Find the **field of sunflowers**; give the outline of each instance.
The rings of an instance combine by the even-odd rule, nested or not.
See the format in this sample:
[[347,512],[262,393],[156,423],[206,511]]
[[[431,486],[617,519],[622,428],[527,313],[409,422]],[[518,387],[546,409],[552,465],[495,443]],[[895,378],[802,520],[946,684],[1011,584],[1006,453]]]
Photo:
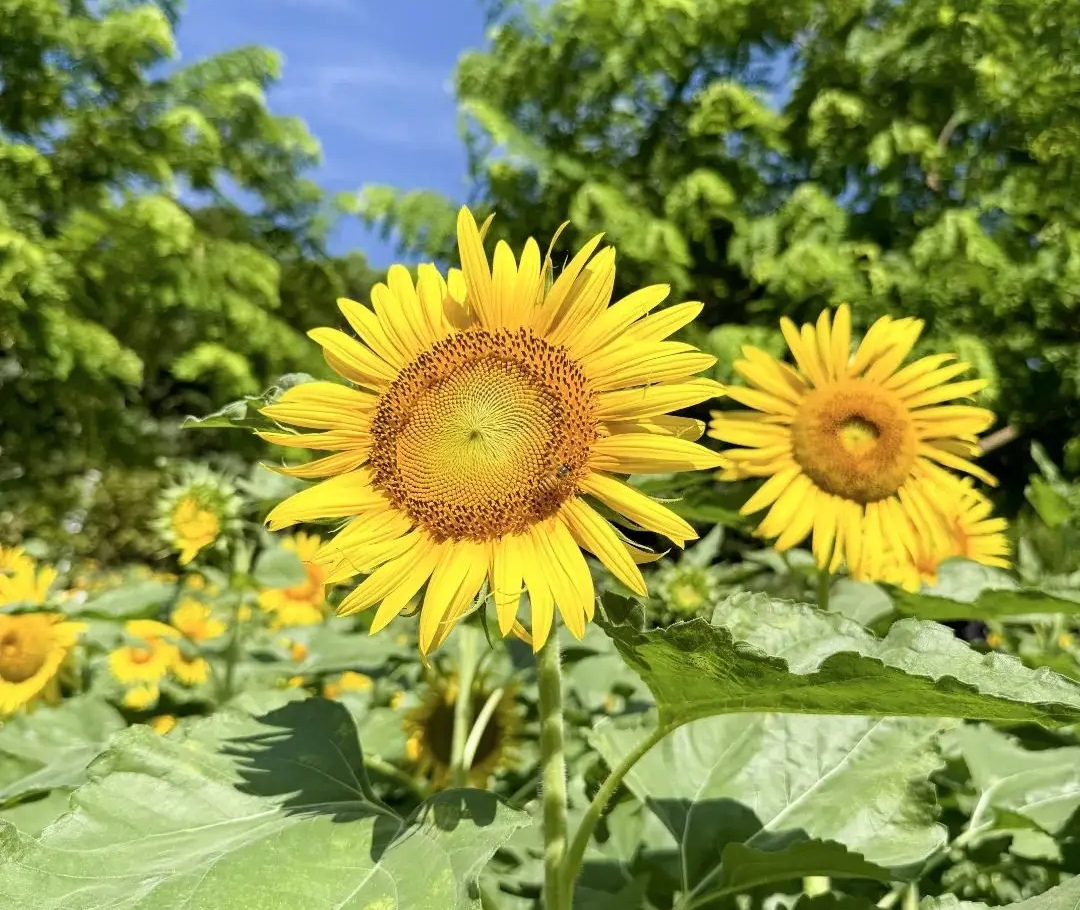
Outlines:
[[858,334],[844,305],[801,327],[784,319],[785,357],[745,346],[729,385],[699,376],[716,358],[672,337],[700,313],[699,303],[669,303],[667,286],[648,286],[612,302],[616,252],[596,237],[559,269],[537,244],[484,246],[486,229],[464,208],[457,220],[460,269],[393,267],[368,302],[339,300],[343,324],[311,331],[339,382],[290,374],[270,390],[189,420],[189,433],[225,426],[266,441],[265,463],[241,475],[182,465],[158,505],[159,564],[124,567],[53,563],[37,541],[0,551],[0,907],[50,910],[270,908],[424,910],[781,910],[955,910],[1014,904],[1023,910],[1062,910],[1080,905],[1080,648],[1074,638],[1080,606],[1080,496],[1039,449],[1018,522],[995,518],[983,490],[996,482],[977,462],[995,415],[969,401],[983,387],[953,355],[912,356],[924,326],[918,319],[883,317]]

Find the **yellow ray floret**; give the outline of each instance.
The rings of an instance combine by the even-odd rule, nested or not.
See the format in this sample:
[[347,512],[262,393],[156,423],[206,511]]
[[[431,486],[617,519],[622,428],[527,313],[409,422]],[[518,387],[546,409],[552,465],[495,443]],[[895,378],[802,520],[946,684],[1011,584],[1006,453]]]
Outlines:
[[263,434],[271,442],[332,453],[286,473],[325,480],[285,500],[266,518],[272,530],[319,519],[349,519],[343,530],[321,547],[316,558],[330,583],[366,575],[339,605],[343,613],[376,607],[371,629],[377,632],[415,600],[420,600],[420,647],[425,653],[438,647],[487,586],[503,633],[527,634],[517,617],[525,593],[531,606],[533,647],[544,645],[557,612],[572,633],[580,637],[593,614],[595,594],[582,549],[591,552],[631,589],[644,593],[640,552],[626,544],[591,502],[598,500],[636,525],[682,543],[697,535],[684,521],[618,478],[633,473],[686,471],[719,466],[717,454],[696,443],[703,424],[668,414],[723,393],[720,384],[694,376],[716,359],[669,337],[699,314],[700,303],[658,309],[670,290],[665,285],[640,289],[612,304],[616,254],[594,236],[555,278],[551,261],[531,239],[518,259],[503,241],[489,260],[474,216],[462,208],[457,227],[462,268],[443,278],[433,266],[420,266],[417,282],[399,265],[372,292],[371,308],[347,299],[338,304],[354,336],[333,328],[313,331],[330,366],[357,388],[322,382],[295,386],[264,413],[304,431]]
[[757,531],[783,551],[810,537],[817,564],[834,572],[844,564],[854,576],[865,576],[883,553],[896,553],[915,560],[924,551],[938,552],[947,546],[948,528],[940,507],[957,481],[951,471],[964,472],[993,485],[994,479],[971,460],[978,452],[977,437],[994,422],[991,411],[953,401],[970,397],[985,386],[984,380],[954,380],[970,368],[950,355],[933,355],[902,366],[924,327],[920,320],[884,317],[875,322],[852,354],[850,308],[841,305],[833,320],[826,310],[814,325],[797,326],[785,317],[780,327],[796,362],[792,367],[751,346],[733,366],[748,385],[727,387],[727,396],[750,410],[714,412],[708,435],[734,446],[723,453],[723,479],[767,478],[742,509],[745,515],[768,509]]

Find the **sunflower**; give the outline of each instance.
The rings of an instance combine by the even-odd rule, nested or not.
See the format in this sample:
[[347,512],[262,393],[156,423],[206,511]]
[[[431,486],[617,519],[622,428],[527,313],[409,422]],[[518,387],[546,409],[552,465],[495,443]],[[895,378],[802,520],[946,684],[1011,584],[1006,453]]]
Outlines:
[[186,686],[195,686],[204,684],[210,679],[210,666],[207,660],[199,656],[187,656],[182,653],[178,653],[170,667],[172,674],[180,683]]
[[123,706],[138,711],[150,709],[157,705],[160,698],[160,691],[157,683],[143,683],[127,689],[124,694],[122,700]]
[[[445,787],[451,779],[454,717],[459,688],[456,673],[446,677],[435,677],[428,682],[420,705],[407,712],[403,721],[407,737],[406,752],[419,774],[427,777],[435,788]],[[504,687],[480,737],[468,775],[469,786],[484,787],[498,770],[513,768],[516,761],[517,739],[521,725],[516,703],[516,688],[512,684]],[[473,684],[470,716],[475,723],[486,703],[497,691],[480,679]]]
[[179,482],[166,491],[162,498],[155,526],[162,538],[179,553],[179,565],[187,565],[203,549],[222,542],[224,533],[234,531],[239,525],[240,501],[232,485],[225,479],[200,466],[186,468]]
[[335,679],[324,683],[322,693],[325,698],[333,700],[340,696],[344,692],[370,692],[374,687],[374,680],[368,675],[352,671],[345,671]]
[[843,563],[854,577],[865,577],[864,562],[888,552],[915,557],[923,546],[935,549],[945,546],[947,531],[938,505],[957,482],[950,470],[965,472],[993,485],[994,479],[970,460],[978,452],[977,435],[993,423],[993,413],[979,407],[945,403],[973,395],[987,384],[982,380],[951,381],[970,368],[950,355],[931,355],[901,367],[923,329],[922,320],[881,318],[872,325],[852,357],[849,307],[840,306],[834,321],[823,311],[815,326],[804,325],[801,331],[787,318],[780,327],[796,362],[796,369],[755,348],[747,346],[733,367],[751,386],[727,388],[728,397],[753,410],[714,413],[709,435],[739,447],[725,451],[722,479],[769,478],[742,508],[743,515],[770,509],[757,530],[783,552],[810,536],[817,565],[834,573]]
[[378,632],[426,588],[420,609],[419,646],[425,655],[442,643],[488,582],[502,634],[528,635],[516,619],[523,588],[530,597],[533,648],[539,649],[550,635],[556,605],[570,633],[581,639],[594,611],[594,587],[582,548],[593,553],[627,586],[642,595],[647,591],[632,549],[586,498],[590,496],[639,527],[668,537],[680,545],[697,536],[689,524],[615,475],[696,470],[720,464],[716,454],[694,442],[705,429],[699,421],[665,415],[716,396],[722,387],[692,375],[713,365],[716,358],[666,338],[696,317],[703,305],[689,302],[648,315],[668,297],[668,286],[646,287],[609,306],[615,278],[614,249],[596,250],[602,237],[592,238],[552,283],[551,255],[542,262],[535,240],[528,241],[518,262],[505,242],[497,244],[491,267],[475,220],[462,208],[456,225],[463,271],[451,271],[447,285],[433,265],[420,265],[416,285],[404,267],[394,266],[372,292],[373,310],[348,299],[337,302],[360,341],[330,327],[311,331],[333,369],[359,388],[321,381],[294,386],[262,413],[279,422],[319,431],[312,433],[263,432],[263,438],[279,445],[323,450],[331,454],[299,467],[278,469],[295,477],[328,479],[285,500],[266,519],[272,530],[315,519],[353,519],[318,551],[329,583],[367,574],[338,608],[345,614],[379,605],[370,629]]
[[313,625],[322,622],[328,609],[325,593],[326,585],[326,570],[316,559],[321,545],[321,539],[315,535],[298,533],[282,541],[283,548],[294,552],[303,564],[306,575],[305,581],[290,588],[265,590],[260,594],[259,601],[261,608],[271,616],[271,626],[276,629]]
[[57,577],[56,571],[48,567],[38,567],[33,559],[18,548],[0,548],[0,606],[17,603],[42,604],[46,601],[49,589]]
[[55,685],[57,674],[85,626],[81,623],[67,622],[58,614],[44,613],[0,614],[0,716],[8,715],[28,705],[44,693],[50,685]]
[[966,479],[952,484],[948,496],[935,501],[947,533],[941,538],[920,538],[914,534],[916,549],[914,553],[887,554],[883,566],[875,566],[871,560],[864,560],[864,568],[871,577],[887,581],[916,592],[922,583],[936,584],[938,568],[947,559],[962,558],[990,566],[1008,569],[1010,547],[1005,533],[1007,526],[1005,519],[990,517],[993,505]]
[[146,722],[152,729],[160,735],[165,735],[173,729],[177,725],[177,720],[175,716],[170,714],[163,714],[151,718]]
[[222,636],[228,628],[223,621],[212,617],[212,608],[193,599],[186,598],[174,609],[170,617],[172,626],[191,641],[196,642],[207,641]]
[[160,639],[145,639],[136,643],[123,645],[110,652],[107,659],[109,669],[113,677],[121,683],[130,684],[140,683],[149,684],[157,684],[172,668],[179,654],[176,644]]
[[695,615],[706,606],[717,602],[720,592],[720,585],[715,572],[711,567],[692,564],[669,564],[657,569],[652,578],[658,600],[671,613],[681,615]]

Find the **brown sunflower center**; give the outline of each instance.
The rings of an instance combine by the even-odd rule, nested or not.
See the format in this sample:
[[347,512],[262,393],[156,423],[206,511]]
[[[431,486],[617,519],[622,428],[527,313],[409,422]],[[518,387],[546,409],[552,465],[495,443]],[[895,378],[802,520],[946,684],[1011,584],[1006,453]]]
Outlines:
[[816,389],[807,395],[792,426],[793,455],[802,470],[820,488],[834,495],[863,504],[884,499],[896,493],[908,478],[917,456],[918,438],[911,413],[899,398],[886,389],[862,379],[853,379]]
[[9,628],[0,635],[0,679],[10,683],[21,683],[31,678],[40,671],[46,662],[49,653],[50,641],[46,628],[36,629],[29,628],[30,617],[13,618],[23,619],[27,629]]
[[407,366],[383,395],[372,426],[373,445],[370,460],[376,483],[398,506],[438,539],[489,539],[520,532],[551,516],[575,491],[597,433],[594,396],[582,371],[564,352],[525,329],[491,331],[473,330],[448,337]]
[[129,656],[133,664],[143,665],[150,662],[155,653],[150,649],[136,646],[132,646],[129,650]]

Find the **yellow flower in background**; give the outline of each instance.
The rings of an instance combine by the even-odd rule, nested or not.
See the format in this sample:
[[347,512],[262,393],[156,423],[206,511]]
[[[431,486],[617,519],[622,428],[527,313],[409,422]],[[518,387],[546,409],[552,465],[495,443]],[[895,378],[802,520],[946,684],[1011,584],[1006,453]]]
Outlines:
[[177,724],[177,720],[174,715],[167,714],[160,715],[150,718],[147,722],[150,727],[160,735],[164,735],[171,731]]
[[911,529],[915,552],[885,553],[883,559],[875,559],[873,554],[868,554],[863,563],[863,571],[869,578],[887,581],[916,592],[922,583],[936,584],[939,565],[947,559],[962,558],[998,568],[1008,568],[1010,547],[1005,533],[1007,526],[1005,519],[991,517],[992,503],[966,480],[954,482],[934,504],[946,530],[944,536],[920,537]]
[[292,660],[299,663],[306,659],[310,652],[308,646],[301,642],[289,642],[287,645]]
[[804,325],[800,331],[788,318],[780,326],[798,367],[794,368],[751,346],[733,368],[751,385],[727,388],[727,396],[753,410],[714,413],[709,435],[736,446],[724,452],[723,479],[769,478],[741,509],[744,515],[769,509],[757,531],[783,552],[812,535],[812,548],[818,566],[835,572],[843,563],[855,577],[864,576],[863,561],[888,551],[914,558],[924,545],[936,550],[946,545],[947,532],[938,507],[957,480],[948,470],[963,471],[993,485],[994,479],[969,459],[978,454],[977,435],[993,423],[993,413],[982,408],[946,403],[973,395],[987,384],[982,380],[950,381],[970,369],[951,355],[931,355],[901,367],[923,329],[922,320],[882,318],[873,323],[852,357],[849,307],[840,306],[833,323],[827,310],[814,326]]
[[[452,770],[454,714],[459,691],[457,675],[437,678],[428,682],[420,705],[406,713],[403,722],[407,736],[406,754],[416,766],[417,773],[429,778],[434,789],[445,787],[449,782]],[[517,740],[521,727],[516,701],[516,689],[512,684],[503,688],[480,737],[468,775],[469,786],[485,787],[492,776],[501,770],[513,767],[517,757]],[[497,692],[481,679],[472,688],[471,717],[475,723],[486,702]]]
[[185,497],[178,502],[172,512],[170,518],[174,539],[179,552],[179,564],[184,565],[190,562],[200,550],[214,542],[221,530],[220,520],[214,512],[202,506],[195,498]]
[[224,534],[234,531],[239,525],[240,500],[231,484],[222,477],[201,466],[187,466],[179,481],[163,494],[155,527],[160,535],[179,555],[179,565],[188,565],[201,550],[220,543]]
[[170,618],[173,627],[193,642],[203,642],[219,637],[227,631],[226,623],[212,617],[212,608],[193,599],[183,599],[173,611]]
[[17,603],[36,604],[45,604],[49,589],[57,577],[56,571],[49,567],[39,567],[33,559],[20,549],[0,547],[0,606]]
[[159,683],[172,667],[179,653],[175,644],[159,639],[153,639],[134,644],[123,645],[110,652],[107,659],[109,669],[113,677],[120,682],[125,684],[146,683]]
[[323,696],[328,699],[335,699],[344,692],[367,692],[372,690],[374,686],[374,680],[365,674],[352,671],[345,671],[336,678],[323,684]]
[[719,465],[716,454],[695,443],[705,429],[700,422],[667,414],[717,396],[720,385],[693,375],[712,366],[716,358],[666,338],[697,317],[703,305],[691,302],[652,312],[668,297],[668,286],[648,286],[609,306],[615,280],[615,249],[597,250],[601,236],[591,239],[552,283],[551,251],[542,261],[536,241],[528,240],[518,261],[506,243],[497,244],[491,266],[473,215],[462,208],[457,223],[462,272],[451,271],[448,285],[433,265],[420,265],[418,283],[399,265],[372,292],[373,310],[348,299],[337,303],[360,341],[331,327],[311,331],[332,369],[359,388],[315,381],[292,387],[262,413],[275,420],[318,432],[260,434],[271,443],[331,453],[303,466],[277,469],[294,477],[329,478],[283,501],[266,519],[274,531],[311,520],[350,518],[349,524],[318,551],[330,584],[367,574],[338,608],[343,615],[378,605],[370,630],[381,630],[423,591],[418,644],[424,654],[438,647],[489,583],[502,634],[529,635],[516,619],[523,591],[530,595],[533,648],[540,649],[551,632],[556,606],[570,632],[580,639],[594,611],[594,583],[581,549],[590,551],[629,588],[643,595],[647,588],[635,561],[639,557],[586,497],[681,545],[697,536],[691,525],[617,476],[695,470]]
[[144,710],[154,707],[160,699],[160,689],[154,682],[134,686],[126,690],[122,699],[122,703],[125,707],[135,710]]
[[323,622],[329,608],[325,598],[326,581],[326,570],[315,560],[321,545],[320,537],[300,532],[282,541],[283,548],[293,551],[304,565],[306,576],[305,581],[293,587],[282,589],[267,589],[260,593],[259,606],[271,616],[271,627],[276,629],[315,625]]
[[49,613],[0,614],[0,716],[8,715],[28,705],[44,693],[54,681],[64,662],[85,627],[83,623],[65,621],[61,615]]
[[204,684],[210,679],[210,666],[207,660],[197,656],[189,657],[179,652],[170,667],[174,677],[182,684],[186,686],[195,686]]

